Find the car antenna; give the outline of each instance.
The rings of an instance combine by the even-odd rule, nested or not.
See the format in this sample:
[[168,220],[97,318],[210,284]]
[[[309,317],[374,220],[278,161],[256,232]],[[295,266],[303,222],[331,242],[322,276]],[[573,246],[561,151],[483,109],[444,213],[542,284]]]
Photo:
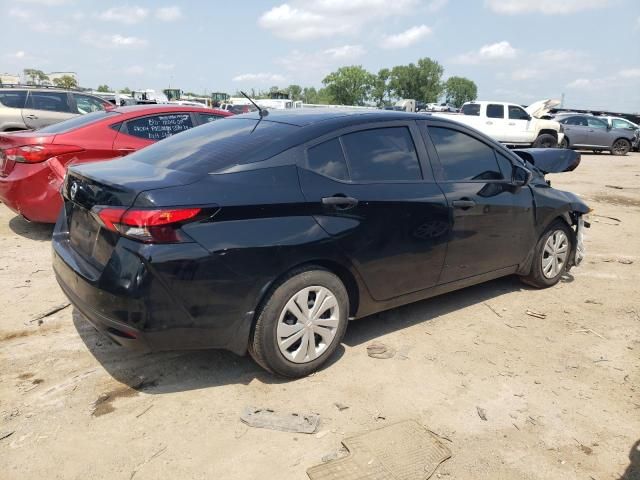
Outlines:
[[268,111],[268,110],[262,108],[251,99],[245,92],[241,91],[239,92],[246,98],[258,109],[260,118],[267,116],[269,112]]

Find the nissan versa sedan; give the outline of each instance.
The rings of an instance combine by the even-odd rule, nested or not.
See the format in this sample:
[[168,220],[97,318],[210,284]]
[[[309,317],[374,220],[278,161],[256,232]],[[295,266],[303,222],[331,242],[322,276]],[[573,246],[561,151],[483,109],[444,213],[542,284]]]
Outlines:
[[251,356],[265,369],[288,378],[307,375],[325,363],[340,343],[349,320],[514,273],[536,287],[549,287],[582,258],[582,236],[588,207],[574,194],[551,188],[543,173],[575,169],[580,154],[565,149],[511,151],[480,133],[450,120],[400,112],[297,111],[248,114],[229,118],[175,135],[124,159],[70,167],[63,186],[64,206],[53,233],[53,264],[59,284],[74,305],[96,327],[116,343],[145,350],[220,348]]

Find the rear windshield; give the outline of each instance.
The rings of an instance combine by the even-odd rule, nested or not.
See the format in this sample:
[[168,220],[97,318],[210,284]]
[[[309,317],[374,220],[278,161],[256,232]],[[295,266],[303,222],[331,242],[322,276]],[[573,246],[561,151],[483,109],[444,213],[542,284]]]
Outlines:
[[80,115],[67,120],[40,129],[38,132],[54,134],[64,133],[97,122],[110,116],[116,116],[120,114],[112,111],[98,111],[90,113],[84,115]]
[[289,142],[285,142],[298,127],[292,125],[262,120],[228,118],[194,128],[168,138],[141,150],[129,157],[139,162],[175,170],[201,174],[219,172],[236,165],[256,162],[265,160],[291,146]]

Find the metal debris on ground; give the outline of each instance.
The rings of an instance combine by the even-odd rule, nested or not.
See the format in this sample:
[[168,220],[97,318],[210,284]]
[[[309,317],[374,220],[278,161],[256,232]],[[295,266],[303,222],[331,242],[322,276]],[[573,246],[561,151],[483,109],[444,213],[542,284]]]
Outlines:
[[342,411],[348,409],[349,407],[349,406],[339,402],[335,402],[334,404],[338,410]]
[[627,265],[633,264],[633,260],[624,258],[626,259],[619,259],[618,262],[619,263]]
[[15,431],[3,431],[1,432],[0,433],[0,440],[3,440],[9,437],[15,433]]
[[52,315],[70,306],[69,302],[57,305],[46,311],[36,316],[28,322],[32,323],[37,321],[39,325],[43,323],[42,321],[43,319]]
[[241,421],[252,427],[259,428],[264,428],[295,433],[302,433],[311,434],[316,432],[320,423],[320,415],[312,413],[311,414],[291,413],[280,413],[267,408],[262,408],[246,407],[241,416]]
[[530,316],[541,319],[545,319],[547,315],[544,313],[539,312],[527,309],[525,313]]
[[601,305],[604,303],[597,301],[593,299],[586,299],[584,303],[588,304]]
[[393,348],[381,343],[373,343],[367,346],[367,353],[369,357],[380,359],[387,359],[391,358],[395,355],[395,351]]
[[486,410],[482,408],[477,406],[476,408],[478,416],[479,416],[481,420],[486,421],[487,421]]
[[344,439],[343,443],[350,455],[307,469],[310,480],[353,479],[400,480],[429,479],[441,463],[451,457],[451,452],[439,439],[416,421],[406,420]]
[[614,189],[623,190],[624,188],[624,187],[616,185],[605,185],[605,187]]

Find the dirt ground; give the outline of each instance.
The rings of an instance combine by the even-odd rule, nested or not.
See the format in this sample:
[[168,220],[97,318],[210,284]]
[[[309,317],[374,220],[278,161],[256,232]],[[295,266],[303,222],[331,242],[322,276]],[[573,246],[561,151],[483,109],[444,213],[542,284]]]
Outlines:
[[[0,450],[1,479],[251,479],[305,479],[307,469],[340,447],[343,437],[403,419],[415,419],[443,437],[453,456],[439,467],[433,479],[618,479],[632,463],[640,470],[640,309],[640,153],[621,157],[585,154],[577,171],[551,176],[554,186],[575,191],[595,209],[586,239],[588,258],[554,289],[534,290],[509,277],[350,323],[343,346],[327,368],[303,380],[284,381],[266,374],[249,359],[218,351],[141,355],[125,351],[102,339],[70,306],[39,321],[37,316],[67,301],[55,282],[50,265],[50,228],[26,223],[0,204]],[[322,419],[319,433],[308,435],[249,428],[238,420],[244,406],[270,407],[276,410],[319,413]],[[393,358],[384,360],[367,357],[366,347],[375,340],[402,351]],[[529,309],[546,314],[546,318],[535,318],[524,313]],[[486,411],[486,422],[478,417],[477,406]],[[339,411],[336,401],[349,407]]]

